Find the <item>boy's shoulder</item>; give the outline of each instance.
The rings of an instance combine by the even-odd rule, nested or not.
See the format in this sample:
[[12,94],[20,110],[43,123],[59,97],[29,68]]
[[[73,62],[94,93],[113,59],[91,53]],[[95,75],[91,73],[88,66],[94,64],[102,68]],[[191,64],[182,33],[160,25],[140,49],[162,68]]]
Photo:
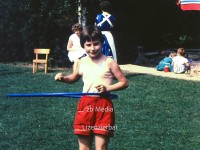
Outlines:
[[117,62],[112,58],[111,57],[107,57],[106,62],[107,65],[110,69],[114,67],[114,68],[118,66],[119,66]]
[[107,63],[111,63],[115,61],[112,57],[107,57],[107,61],[106,59]]
[[82,57],[79,61],[80,63],[87,62],[89,60],[89,56],[84,56],[86,57]]

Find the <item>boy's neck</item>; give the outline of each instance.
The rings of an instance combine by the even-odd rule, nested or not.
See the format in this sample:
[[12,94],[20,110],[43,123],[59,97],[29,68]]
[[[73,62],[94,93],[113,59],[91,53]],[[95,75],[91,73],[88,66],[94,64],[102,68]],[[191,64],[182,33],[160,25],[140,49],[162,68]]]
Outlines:
[[99,56],[92,58],[90,57],[91,60],[96,63],[100,62],[103,58],[104,60],[103,56],[105,56],[101,53],[100,52]]

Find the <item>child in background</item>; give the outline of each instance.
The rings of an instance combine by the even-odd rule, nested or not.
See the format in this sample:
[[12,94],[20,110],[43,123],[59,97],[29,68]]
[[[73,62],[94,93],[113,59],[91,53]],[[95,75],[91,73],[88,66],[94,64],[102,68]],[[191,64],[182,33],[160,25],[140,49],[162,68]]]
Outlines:
[[72,30],[73,34],[69,37],[68,44],[67,43],[68,56],[69,60],[73,63],[78,59],[85,55],[86,55],[86,54],[85,50],[81,47],[80,42],[80,34],[83,29],[81,25],[79,23],[75,23],[77,24],[72,25]]
[[[79,148],[80,150],[91,149],[93,137],[95,138],[95,143],[96,149],[100,150],[107,149],[109,139],[113,134],[114,130],[116,130],[115,121],[114,109],[113,104],[111,100],[108,96],[108,92],[125,89],[128,86],[128,82],[121,70],[118,64],[112,58],[108,57],[101,53],[101,49],[104,38],[101,32],[97,27],[93,26],[89,26],[84,29],[81,34],[80,37],[81,46],[85,48],[87,54],[88,55],[75,62],[76,68],[73,73],[67,76],[63,76],[62,73],[58,73],[55,77],[55,81],[56,80],[68,83],[74,83],[82,77],[83,83],[83,92],[94,93],[100,93],[100,95],[82,96],[78,104],[77,110],[74,123],[74,134],[78,135]],[[114,76],[118,82],[112,83]],[[104,111],[106,107],[108,111]]]
[[185,49],[183,48],[178,48],[177,51],[177,56],[173,58],[172,64],[173,68],[173,72],[178,74],[179,73],[185,73],[185,71],[189,70],[190,66],[190,64],[187,58],[184,57],[185,51]]
[[163,71],[165,67],[169,67],[169,70],[172,71],[172,60],[176,55],[176,53],[174,52],[172,52],[168,55],[170,56],[167,56],[161,61],[160,62],[157,66],[156,69],[158,71]]
[[104,37],[104,42],[102,46],[102,53],[107,56],[110,57],[112,57],[117,63],[117,57],[115,45],[113,36],[111,32],[114,26],[115,22],[115,16],[111,14],[111,10],[112,6],[110,2],[106,0],[100,2],[100,7],[102,11],[102,13],[97,14],[95,23],[99,30],[101,30],[102,33]]

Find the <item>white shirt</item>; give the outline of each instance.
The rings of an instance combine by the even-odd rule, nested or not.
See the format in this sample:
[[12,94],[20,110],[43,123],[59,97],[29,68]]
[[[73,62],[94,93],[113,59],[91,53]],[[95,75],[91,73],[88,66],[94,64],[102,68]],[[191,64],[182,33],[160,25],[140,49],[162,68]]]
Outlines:
[[72,48],[74,49],[68,52],[68,56],[71,62],[75,62],[74,61],[79,58],[85,54],[86,54],[86,51],[81,47],[80,43],[80,39],[77,34],[73,33],[75,34],[73,34],[69,37],[69,41],[70,39],[73,43],[73,44]]
[[102,84],[106,86],[111,84],[113,79],[113,75],[111,71],[110,70],[109,65],[108,65],[112,59],[110,58],[106,58],[106,60],[104,60],[96,64],[91,61],[89,57],[90,56],[87,56],[80,60],[80,64],[79,73],[82,77],[83,83],[84,81],[83,92],[87,92],[94,93],[98,92],[96,88],[95,87],[100,84]]
[[186,63],[188,63],[188,59],[184,58],[186,57],[181,56],[177,56],[173,58],[173,67],[174,65],[173,70],[175,73],[183,73],[185,71],[186,67]]

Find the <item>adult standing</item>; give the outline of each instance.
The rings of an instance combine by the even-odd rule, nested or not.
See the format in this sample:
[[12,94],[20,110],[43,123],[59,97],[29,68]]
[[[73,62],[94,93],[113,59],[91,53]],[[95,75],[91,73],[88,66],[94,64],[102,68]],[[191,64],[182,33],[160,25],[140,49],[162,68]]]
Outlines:
[[112,57],[117,63],[117,57],[115,45],[113,37],[111,31],[114,26],[115,22],[115,16],[111,14],[111,10],[112,6],[110,2],[106,0],[105,0],[100,3],[100,7],[103,13],[97,14],[95,23],[98,28],[102,33],[104,37],[104,41],[105,40],[102,46],[102,53],[107,56],[110,57]]

